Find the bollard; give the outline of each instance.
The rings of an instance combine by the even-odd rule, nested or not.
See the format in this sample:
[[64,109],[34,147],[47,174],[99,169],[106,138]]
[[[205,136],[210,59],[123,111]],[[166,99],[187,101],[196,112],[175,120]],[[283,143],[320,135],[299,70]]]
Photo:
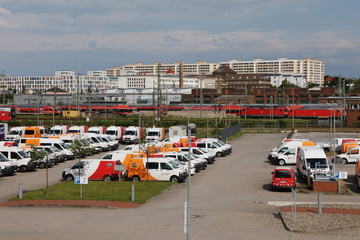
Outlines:
[[318,214],[322,214],[322,204],[321,195],[319,192],[318,197]]
[[22,192],[23,194],[22,188],[22,184],[19,184],[19,199],[22,199]]
[[134,201],[135,200],[134,195],[134,185],[132,185],[132,189],[131,200]]

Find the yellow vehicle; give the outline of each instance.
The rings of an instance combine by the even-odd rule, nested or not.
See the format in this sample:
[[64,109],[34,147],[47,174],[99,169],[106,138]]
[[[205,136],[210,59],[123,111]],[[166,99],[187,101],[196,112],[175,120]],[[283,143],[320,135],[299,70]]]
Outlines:
[[40,128],[41,127],[34,126],[30,126],[32,127],[26,127],[24,130],[24,137],[27,138],[40,138],[44,136],[42,136],[42,132]]
[[355,167],[355,174],[356,182],[359,189],[360,187],[360,160],[358,160]]

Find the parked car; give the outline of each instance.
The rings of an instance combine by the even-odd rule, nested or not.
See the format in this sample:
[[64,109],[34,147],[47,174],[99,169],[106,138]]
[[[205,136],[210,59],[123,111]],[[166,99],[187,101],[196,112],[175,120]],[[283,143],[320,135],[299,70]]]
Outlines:
[[282,189],[291,189],[296,187],[296,177],[293,168],[289,167],[276,167],[272,173],[271,172],[272,175],[271,190]]

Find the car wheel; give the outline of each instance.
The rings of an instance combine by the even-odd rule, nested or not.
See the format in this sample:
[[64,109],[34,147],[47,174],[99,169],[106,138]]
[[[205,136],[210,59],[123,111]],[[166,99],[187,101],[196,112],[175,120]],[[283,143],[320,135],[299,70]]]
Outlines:
[[27,172],[28,171],[28,167],[24,165],[23,165],[19,167],[19,171],[22,172]]
[[216,157],[221,157],[222,155],[222,153],[221,152],[217,152],[216,155]]
[[105,175],[103,179],[105,181],[112,181],[112,177],[109,175]]
[[65,179],[68,181],[74,181],[74,176],[70,175],[67,175]]
[[343,164],[347,164],[347,159],[346,158],[342,158],[341,163]]
[[45,163],[41,162],[40,164],[39,162],[39,168],[42,169],[46,167]]
[[132,179],[133,182],[139,182],[140,181],[140,177],[138,176],[133,176]]
[[5,171],[1,169],[0,172],[0,177],[4,177],[5,175]]
[[280,166],[286,165],[284,164],[286,163],[285,160],[281,159],[280,159],[278,163]]
[[172,176],[170,179],[171,182],[179,182],[179,178],[176,176]]

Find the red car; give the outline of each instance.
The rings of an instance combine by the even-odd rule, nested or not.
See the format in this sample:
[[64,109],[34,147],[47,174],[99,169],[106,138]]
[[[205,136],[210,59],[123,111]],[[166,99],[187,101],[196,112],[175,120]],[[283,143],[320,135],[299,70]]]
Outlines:
[[296,187],[296,177],[293,169],[294,168],[281,166],[282,167],[276,167],[272,173],[272,177],[271,190],[282,189],[287,189],[291,190],[291,189]]

